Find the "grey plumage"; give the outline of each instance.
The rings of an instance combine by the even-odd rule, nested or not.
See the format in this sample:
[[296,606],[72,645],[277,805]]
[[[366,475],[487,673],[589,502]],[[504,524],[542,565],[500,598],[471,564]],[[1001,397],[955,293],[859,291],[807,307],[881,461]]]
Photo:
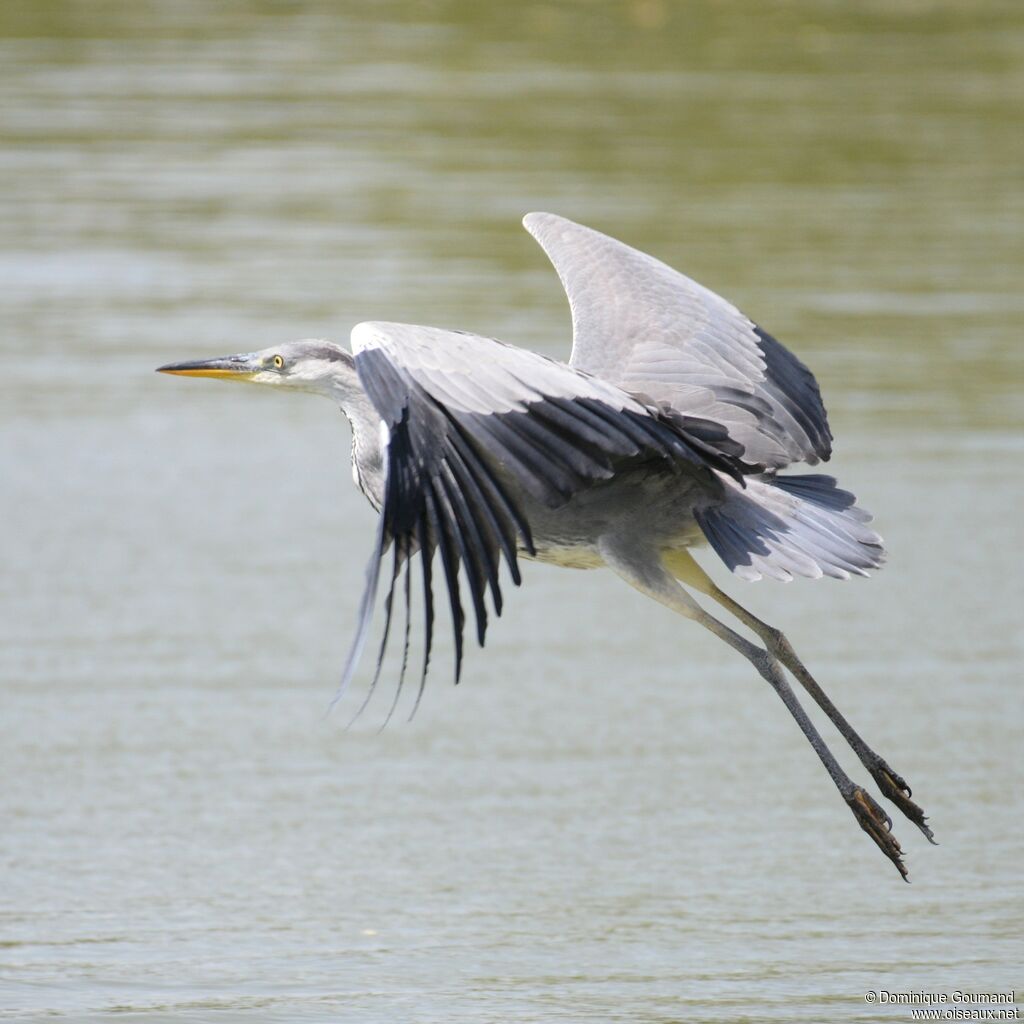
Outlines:
[[[469,590],[479,644],[484,644],[487,625],[485,597],[489,590],[496,613],[500,614],[502,599],[498,574],[499,558],[503,557],[515,583],[520,582],[517,549],[538,558],[528,513],[532,505],[555,511],[568,507],[575,496],[626,471],[631,466],[657,461],[670,472],[698,479],[707,495],[724,496],[722,478],[742,479],[741,449],[722,435],[718,443],[734,456],[710,445],[698,435],[718,436],[715,425],[674,413],[668,415],[599,380],[588,378],[542,356],[467,333],[393,323],[362,323],[351,332],[356,372],[388,435],[381,476],[371,487],[382,517],[382,529],[368,575],[372,592],[388,544],[398,553],[386,603],[385,631],[390,621],[391,595],[404,560],[417,550],[427,567],[437,553],[448,593],[454,631],[456,680],[462,671],[464,614],[460,577]],[[360,651],[370,624],[371,601],[360,616],[356,645]],[[568,510],[583,542],[596,549],[599,532],[588,537],[575,510]],[[433,622],[433,593],[424,592],[426,622]],[[339,692],[347,687],[357,663],[350,658]],[[424,646],[429,657],[429,633]]]
[[[605,235],[551,214],[529,214],[523,222],[547,252],[567,291],[573,320],[573,350],[568,364],[465,332],[386,322],[361,323],[352,330],[352,354],[327,341],[307,341],[216,360],[161,367],[164,372],[244,379],[326,394],[339,404],[352,424],[354,478],[380,515],[353,640],[338,693],[344,692],[365,649],[382,574],[386,577],[383,631],[367,701],[381,675],[397,593],[404,604],[403,656],[391,717],[406,673],[412,613],[412,565],[419,563],[423,608],[423,660],[414,708],[419,705],[431,657],[436,581],[444,582],[454,631],[456,681],[462,669],[466,594],[478,643],[485,644],[489,606],[500,616],[504,602],[501,565],[518,586],[524,557],[576,568],[609,567],[645,594],[711,630],[750,660],[784,700],[864,829],[906,877],[900,851],[883,810],[846,775],[801,709],[781,671],[785,666],[830,716],[885,794],[931,839],[925,819],[904,781],[850,728],[777,630],[762,623],[715,586],[688,554],[706,540],[731,570],[745,579],[864,575],[883,561],[882,545],[852,495],[822,474],[782,474],[787,465],[829,459],[832,437],[816,380],[801,361],[726,301],[660,262]],[[760,649],[708,614],[680,584],[711,597],[753,631],[766,646]]]
[[570,303],[574,336],[570,365],[653,400],[724,425],[733,439],[744,445],[746,461],[775,469],[799,460],[812,464],[831,455],[831,436],[817,383],[803,364],[724,299],[652,257],[596,231],[549,213],[530,213],[523,223],[542,246],[563,282]]
[[[389,433],[386,464],[389,483],[379,482],[384,528],[378,562],[389,542],[397,545],[400,564],[412,549],[440,558],[453,619],[456,679],[462,667],[464,614],[459,578],[468,586],[480,645],[488,627],[483,596],[490,589],[500,615],[499,547],[514,578],[519,577],[514,545],[538,558],[524,501],[562,512],[572,523],[574,544],[596,551],[604,521],[591,528],[572,498],[657,456],[665,462],[661,471],[696,478],[690,514],[727,567],[745,579],[861,575],[882,561],[881,539],[859,524],[870,517],[856,509],[853,528],[848,511],[819,501],[815,489],[776,487],[771,477],[749,475],[769,461],[770,440],[785,439],[787,451],[805,451],[812,460],[830,455],[827,421],[814,376],[789,352],[718,297],[661,264],[605,236],[550,215],[529,215],[525,221],[565,273],[576,328],[570,366],[492,339],[435,328],[382,322],[358,324],[351,333],[358,379]],[[715,323],[697,332],[691,319],[676,325],[662,309],[651,310],[645,274],[649,262],[667,290],[680,278],[687,302],[700,300]],[[702,411],[730,408],[725,424],[694,415],[687,400],[694,392],[680,387],[694,346],[705,353],[699,371],[690,375],[716,396]],[[582,233],[603,270],[578,291],[574,246]],[[638,347],[664,343],[670,327],[676,348],[663,364],[630,363]],[[606,279],[617,304],[610,319],[589,307],[594,282]],[[665,547],[693,545],[675,507],[661,537]],[[639,384],[633,394],[586,370],[593,363]],[[750,438],[762,464],[750,466],[747,448],[733,437],[733,430]],[[754,416],[746,431],[735,426],[736,409]],[[662,324],[656,337],[638,336],[647,320]],[[742,338],[746,348],[739,357],[729,339]],[[356,664],[351,661],[340,690],[348,685]],[[369,615],[360,619],[360,632],[370,629]],[[428,619],[432,620],[432,595],[426,595]]]
[[871,517],[853,504],[853,495],[838,489],[833,477],[815,474],[747,477],[743,491],[727,483],[727,498],[720,503],[696,509],[694,514],[706,538],[728,568],[743,579],[756,580],[764,576],[785,581],[797,576],[816,578],[825,575],[844,580],[852,574],[865,576],[884,560],[880,537],[863,524]]

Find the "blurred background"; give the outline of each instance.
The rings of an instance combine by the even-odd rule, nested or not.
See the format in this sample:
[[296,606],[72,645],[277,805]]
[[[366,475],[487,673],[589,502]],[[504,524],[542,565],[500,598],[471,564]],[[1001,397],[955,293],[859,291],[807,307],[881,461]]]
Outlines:
[[[1022,852],[1021,538],[1024,8],[1018,3],[608,0],[552,3],[39,0],[0,7],[0,687],[0,1016],[18,1020],[693,1021],[897,1020],[891,1007],[866,1004],[865,990],[992,991],[1021,987]],[[866,738],[911,782],[943,845],[930,849],[907,821],[896,820],[914,882],[907,887],[858,829],[776,696],[725,646],[604,576],[529,566],[485,652],[471,651],[459,689],[447,679],[443,642],[420,715],[378,734],[389,691],[346,733],[352,702],[325,716],[350,635],[375,517],[350,483],[345,422],[326,402],[156,377],[155,365],[314,336],[342,341],[360,318],[403,320],[481,331],[564,359],[571,343],[568,310],[553,270],[518,221],[531,208],[563,213],[650,252],[728,297],[798,353],[818,374],[837,439],[833,469],[873,512],[891,550],[887,569],[872,581],[747,585],[714,571],[738,599],[780,627]]]

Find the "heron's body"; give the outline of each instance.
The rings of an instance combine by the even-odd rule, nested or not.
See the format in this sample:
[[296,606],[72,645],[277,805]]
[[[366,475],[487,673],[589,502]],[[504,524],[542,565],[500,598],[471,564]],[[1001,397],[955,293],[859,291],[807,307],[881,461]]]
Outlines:
[[665,474],[660,466],[648,465],[633,469],[574,498],[564,507],[552,510],[534,501],[526,512],[534,529],[535,559],[566,568],[595,569],[606,566],[599,547],[603,538],[619,535],[631,536],[641,531],[653,548],[663,552],[682,551],[706,543],[693,514],[694,507],[709,500],[697,482],[681,476]]
[[[521,498],[520,508],[530,527],[532,550],[518,542],[518,556],[567,568],[596,569],[605,565],[599,549],[602,537],[641,530],[656,549],[678,552],[707,542],[694,516],[694,509],[714,500],[691,476],[678,472],[667,472],[663,460],[653,459],[626,469],[571,496],[565,503],[553,507],[526,494]],[[382,442],[381,421],[360,384],[353,368],[343,390],[331,385],[322,392],[337,402],[349,421],[353,436],[352,455],[353,480],[376,510],[382,509],[384,498],[384,446]],[[509,489],[515,484],[499,463],[491,461],[490,468]]]
[[[383,662],[396,590],[403,577],[408,652],[412,561],[420,563],[425,620],[422,686],[430,656],[435,561],[439,564],[453,619],[458,679],[467,593],[481,646],[488,623],[487,600],[499,615],[503,601],[498,568],[503,559],[517,585],[521,556],[575,569],[610,568],[641,592],[710,630],[746,657],[784,700],[862,826],[906,877],[886,814],[840,767],[803,711],[781,671],[787,667],[835,723],[886,795],[931,838],[930,832],[905,783],[868,747],[828,699],[779,631],[758,620],[717,587],[690,556],[691,549],[707,542],[735,574],[747,579],[864,575],[882,562],[882,544],[852,496],[824,474],[785,472],[795,463],[815,464],[831,455],[831,432],[814,376],[795,356],[719,297],[653,259],[603,235],[550,214],[531,214],[525,222],[550,256],[569,294],[575,339],[569,364],[463,332],[386,322],[360,323],[352,332],[353,352],[327,341],[308,341],[216,360],[163,367],[164,372],[236,378],[319,393],[337,402],[351,423],[353,476],[381,518],[356,632],[341,689],[350,680],[365,644],[382,570],[390,573],[384,632],[371,694]],[[710,615],[688,593],[686,587],[715,599],[764,643],[758,647]]]

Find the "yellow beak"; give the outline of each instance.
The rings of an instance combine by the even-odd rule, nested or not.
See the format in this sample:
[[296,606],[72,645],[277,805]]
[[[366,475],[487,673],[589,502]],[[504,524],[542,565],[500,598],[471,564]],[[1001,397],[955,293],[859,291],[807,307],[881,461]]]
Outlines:
[[212,377],[225,379],[244,380],[252,377],[261,369],[254,354],[242,354],[201,361],[184,362],[164,365],[158,368],[156,372],[195,377]]

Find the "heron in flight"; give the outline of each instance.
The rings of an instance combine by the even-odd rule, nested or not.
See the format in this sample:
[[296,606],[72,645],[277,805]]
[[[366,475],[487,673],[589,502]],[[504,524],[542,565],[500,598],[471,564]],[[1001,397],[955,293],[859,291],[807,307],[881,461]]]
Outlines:
[[[864,576],[883,562],[882,542],[852,494],[821,473],[783,474],[792,463],[815,464],[830,457],[832,437],[815,377],[792,353],[722,298],[652,257],[558,215],[532,212],[523,222],[548,255],[569,297],[574,343],[568,364],[466,332],[386,322],[359,323],[351,332],[352,352],[322,339],[299,341],[243,354],[160,367],[163,373],[237,380],[322,394],[338,403],[352,426],[352,476],[380,516],[355,633],[338,694],[349,684],[366,643],[382,574],[388,576],[383,632],[370,694],[377,683],[387,644],[396,589],[405,603],[405,645],[392,713],[406,672],[412,604],[411,564],[418,558],[424,617],[424,650],[417,705],[426,679],[435,613],[435,566],[447,592],[453,626],[456,682],[462,667],[466,588],[478,642],[484,645],[489,600],[495,614],[502,613],[501,562],[518,587],[521,557],[579,569],[609,568],[642,593],[709,630],[746,658],[779,695],[816,752],[857,821],[906,879],[901,849],[884,809],[842,769],[805,712],[782,672],[787,668],[838,729],[880,789],[933,842],[933,835],[906,782],[855,731],[804,666],[781,631],[761,621],[715,585],[690,554],[706,542],[733,573],[745,580]],[[692,591],[713,600],[761,641],[753,643],[701,607]]]

